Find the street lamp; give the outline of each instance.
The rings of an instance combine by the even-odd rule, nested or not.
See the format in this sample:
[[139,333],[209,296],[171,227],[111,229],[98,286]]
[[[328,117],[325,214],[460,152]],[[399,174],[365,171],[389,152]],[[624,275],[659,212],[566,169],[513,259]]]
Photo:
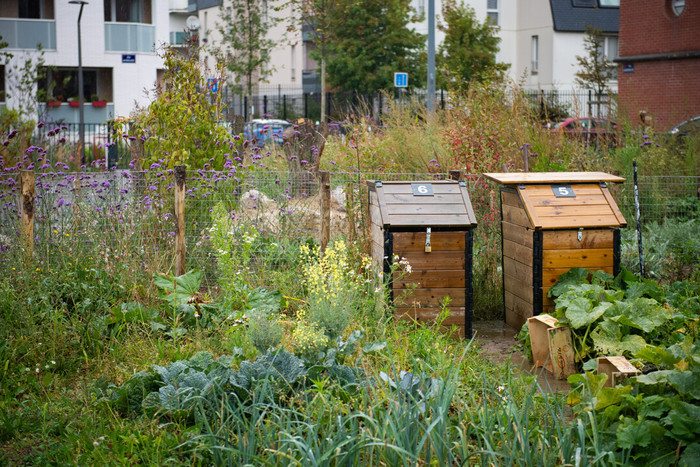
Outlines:
[[84,0],[70,0],[69,3],[80,5],[79,15],[77,20],[78,42],[78,71],[79,105],[79,127],[81,150],[81,165],[85,165],[85,139],[84,116],[84,110],[83,106],[84,102],[83,76],[82,61],[81,38],[81,20],[83,8],[88,2]]

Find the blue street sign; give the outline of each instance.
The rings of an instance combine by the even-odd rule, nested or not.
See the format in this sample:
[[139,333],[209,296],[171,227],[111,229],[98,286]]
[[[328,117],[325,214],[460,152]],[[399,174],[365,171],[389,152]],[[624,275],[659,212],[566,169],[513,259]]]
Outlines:
[[207,87],[212,93],[216,93],[218,90],[218,79],[213,78],[209,78],[208,80],[207,78]]
[[395,72],[394,75],[394,86],[397,87],[407,87],[408,83],[408,74],[403,72]]
[[134,54],[122,54],[122,63],[136,63],[136,55]]

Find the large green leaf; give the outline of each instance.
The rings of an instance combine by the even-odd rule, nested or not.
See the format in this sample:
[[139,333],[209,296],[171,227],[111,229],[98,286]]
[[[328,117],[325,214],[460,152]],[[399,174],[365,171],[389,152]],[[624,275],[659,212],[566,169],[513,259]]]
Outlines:
[[246,300],[246,304],[250,309],[265,312],[278,312],[281,308],[281,302],[282,298],[281,293],[277,290],[271,291],[263,287],[258,287],[250,292]]
[[192,270],[180,276],[170,276],[159,273],[154,274],[154,284],[161,289],[161,298],[169,302],[173,306],[182,304],[186,304],[192,300],[197,294],[201,285],[202,279],[202,272],[197,270]]
[[551,297],[557,297],[564,293],[570,285],[578,285],[587,281],[589,271],[583,268],[574,268],[559,276],[557,283],[550,288],[548,295]]
[[626,421],[631,421],[631,423],[621,423],[618,427],[617,434],[616,432],[618,446],[623,449],[632,449],[635,445],[645,447],[649,445],[651,441],[651,434],[647,427],[647,421],[635,421],[628,418]]
[[628,326],[641,330],[645,332],[650,332],[665,323],[670,317],[670,312],[666,309],[658,304],[656,300],[645,298],[638,298],[630,303],[629,308],[625,314],[612,318],[619,323]]
[[576,329],[588,326],[602,316],[605,312],[612,304],[608,302],[604,302],[594,307],[592,302],[587,298],[581,297],[571,301],[568,306],[565,314],[572,328]]

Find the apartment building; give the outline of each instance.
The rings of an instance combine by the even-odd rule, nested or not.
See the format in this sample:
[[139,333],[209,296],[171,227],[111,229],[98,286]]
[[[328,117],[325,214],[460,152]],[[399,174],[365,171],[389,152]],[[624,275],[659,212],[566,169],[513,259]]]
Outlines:
[[[80,20],[82,65],[84,74],[85,123],[102,123],[115,116],[128,115],[136,105],[146,105],[150,100],[147,91],[153,88],[163,63],[156,52],[156,47],[169,43],[182,43],[185,19],[187,15],[187,0],[86,0]],[[29,58],[39,58],[38,45],[43,49],[43,59],[48,67],[47,79],[38,85],[48,93],[44,96],[52,103],[39,102],[36,110],[37,116],[55,121],[78,122],[78,104],[68,102],[78,97],[78,18],[81,6],[68,0],[0,0],[0,34],[9,45],[5,50],[13,54],[14,58],[0,69],[2,91],[8,107],[16,106],[18,76],[16,67]],[[107,102],[105,106],[91,104],[96,99]]]

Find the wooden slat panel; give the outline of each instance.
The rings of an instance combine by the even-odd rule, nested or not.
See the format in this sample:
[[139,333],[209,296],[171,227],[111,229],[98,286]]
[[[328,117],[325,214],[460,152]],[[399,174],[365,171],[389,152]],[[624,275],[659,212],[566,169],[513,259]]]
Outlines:
[[[394,316],[398,318],[411,319],[427,322],[434,322],[441,312],[441,308],[413,308],[403,307],[395,309]],[[449,314],[443,322],[444,325],[464,325],[465,317],[465,307],[448,307]]]
[[607,204],[601,204],[581,206],[575,203],[570,203],[569,205],[559,206],[541,206],[534,209],[539,220],[543,222],[543,223],[547,221],[546,217],[561,217],[574,215],[601,216],[612,214],[612,208]]
[[389,215],[388,218],[387,224],[394,226],[450,226],[460,227],[472,225],[466,214],[459,215],[447,214],[442,215]]
[[503,204],[502,207],[502,215],[503,221],[513,224],[526,227],[530,227],[532,225],[528,216],[523,208],[519,208]]
[[514,260],[527,265],[532,266],[533,262],[533,250],[527,246],[521,245],[511,241],[504,239],[503,242],[503,255],[506,257],[514,259]]
[[414,271],[421,270],[450,269],[455,269],[464,270],[465,266],[465,257],[464,252],[446,251],[440,251],[428,253],[412,251],[398,251],[394,248],[394,253],[400,257],[405,257],[408,261]]
[[529,317],[533,316],[533,305],[506,291],[504,294],[506,314],[506,323],[518,331]]
[[369,209],[370,219],[371,223],[380,227],[383,227],[384,225],[381,213],[379,206],[375,205],[370,205]]
[[385,193],[385,199],[387,204],[400,204],[398,203],[407,204],[463,204],[461,197],[454,196],[453,194],[436,194],[433,196],[415,196],[412,194]]
[[609,249],[564,249],[562,250],[545,250],[543,253],[543,268],[566,268],[583,267],[595,269],[605,267],[613,267],[613,252]]
[[[431,232],[431,243],[432,251],[465,251],[465,241],[466,231],[451,231],[449,232]],[[426,232],[395,232],[393,235],[393,247],[395,251],[424,251],[425,247]]]
[[569,228],[573,227],[578,228],[590,228],[613,227],[619,225],[617,218],[611,213],[610,215],[588,216],[575,213],[571,216],[567,216],[544,218],[540,218],[542,224],[542,228],[549,228],[553,229],[560,228]]
[[[396,306],[421,307],[439,307],[443,304],[445,297],[450,297],[450,306],[459,306],[464,307],[466,304],[466,293],[464,288],[418,288],[416,289],[411,289],[411,293],[407,297],[400,299]],[[399,287],[395,287],[395,291],[408,290]]]
[[607,188],[602,188],[602,191],[606,199],[611,207],[621,226],[623,227],[627,226],[627,222],[619,209],[615,201]]
[[518,279],[532,288],[533,280],[533,273],[532,266],[524,264],[514,260],[511,258],[505,257],[503,262],[504,274]]
[[[534,207],[549,206],[567,206],[572,204],[569,198],[560,198],[545,196],[530,196],[530,198]],[[607,205],[608,202],[603,195],[577,195],[577,203],[583,205]]]
[[417,284],[418,287],[431,288],[431,287],[464,288],[466,284],[465,277],[465,273],[464,269],[446,270],[442,269],[428,270],[424,270],[418,271],[413,268],[413,272],[408,276],[398,280],[399,273],[396,273],[394,283],[396,287],[401,288],[405,287],[409,284]]
[[602,172],[534,172],[522,173],[514,172],[512,173],[483,173],[486,177],[504,184],[540,184],[547,183],[562,184],[588,182],[610,182],[621,183],[627,179],[621,177]]
[[[387,211],[390,217],[406,215],[411,216],[418,216],[422,217],[426,215],[434,215],[439,216],[450,215],[448,216],[462,215],[467,216],[467,210],[463,204],[391,204],[387,203]],[[467,219],[466,224],[472,224]]]
[[[548,290],[551,286],[553,286],[561,275],[569,271],[572,267],[566,267],[562,268],[549,268],[543,269],[543,287]],[[613,266],[607,266],[605,267],[594,267],[589,269],[597,270],[601,270],[610,274],[613,274]]]
[[511,207],[522,208],[523,206],[519,197],[517,194],[505,191],[501,191],[501,199],[502,205],[513,206]]
[[518,244],[532,248],[533,244],[533,230],[519,225],[503,222],[502,225],[502,237]]
[[506,290],[516,296],[525,301],[529,302],[533,302],[533,288],[532,283],[529,284],[517,277],[511,276],[507,274],[504,274],[504,286]]
[[431,184],[433,189],[434,194],[444,194],[456,196],[459,201],[461,197],[458,183],[453,181],[446,182],[422,181],[420,182],[400,182],[396,183],[384,182],[381,188],[378,188],[378,191],[382,190],[386,194],[413,194],[412,183]]
[[612,229],[597,230],[584,230],[582,233],[582,241],[578,241],[578,230],[543,231],[543,250],[562,249],[613,248],[614,232]]
[[528,197],[534,198],[538,197],[558,199],[563,199],[572,200],[578,198],[580,196],[602,196],[601,186],[595,184],[582,184],[578,185],[572,185],[572,188],[577,198],[556,198],[552,189],[551,185],[543,185],[527,186],[524,192]]
[[465,185],[464,187],[460,185],[460,190],[462,197],[463,203],[467,210],[467,213],[473,225],[476,225],[477,223],[476,217],[474,213],[470,197]]

